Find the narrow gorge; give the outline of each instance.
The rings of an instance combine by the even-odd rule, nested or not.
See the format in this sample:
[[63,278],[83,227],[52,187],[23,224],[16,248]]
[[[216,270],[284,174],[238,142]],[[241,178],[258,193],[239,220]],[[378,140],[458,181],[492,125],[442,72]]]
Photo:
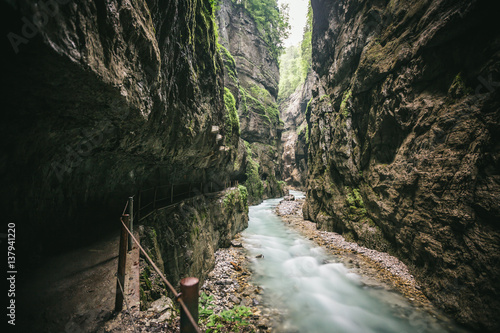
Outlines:
[[[303,259],[303,267],[311,267],[298,282],[319,273],[328,296],[336,288],[357,289],[353,284],[343,284],[351,273],[333,274],[340,267],[318,239],[329,236],[350,242],[347,263],[361,248],[392,257],[406,267],[417,291],[462,332],[495,332],[499,330],[500,282],[500,34],[492,5],[482,0],[366,0],[183,0],[72,1],[68,0],[1,1],[3,44],[3,111],[0,170],[2,175],[1,203],[5,219],[1,232],[9,275],[15,280],[7,290],[7,323],[13,332],[154,332],[178,330],[179,316],[174,293],[168,292],[146,257],[151,257],[161,273],[177,288],[181,279],[192,275],[200,280],[200,327],[215,332],[280,332],[309,330],[314,320],[296,307],[293,321],[265,299],[274,293],[265,286],[289,286],[290,292],[275,297],[299,305],[294,293],[298,283],[290,277],[298,270],[286,261]],[[146,252],[133,260],[138,276],[135,310],[113,311],[120,218],[131,212],[135,234]],[[429,326],[422,331],[393,317],[357,318],[355,309],[344,316],[357,323],[345,332],[380,331],[396,322],[390,331],[426,332],[453,331]],[[304,21],[298,43],[292,29],[300,16]],[[294,222],[307,232],[300,238],[288,229]],[[318,321],[309,332],[327,332],[329,325]],[[280,214],[279,197],[295,208]],[[327,318],[331,308],[317,308]],[[220,314],[238,313],[233,321]],[[291,270],[289,275],[279,269],[281,263]],[[294,8],[300,1],[308,10]],[[278,275],[282,282],[267,280]],[[162,308],[162,316],[151,309]],[[250,322],[240,325],[243,316]]]

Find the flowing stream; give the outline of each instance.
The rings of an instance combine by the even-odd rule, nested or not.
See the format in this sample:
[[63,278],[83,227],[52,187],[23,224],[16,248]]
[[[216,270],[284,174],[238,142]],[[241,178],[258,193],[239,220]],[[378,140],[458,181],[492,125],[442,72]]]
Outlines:
[[[256,283],[264,289],[264,297],[270,305],[280,310],[284,317],[284,322],[279,331],[288,332],[361,332],[365,333],[372,332],[409,332],[413,333],[434,332],[447,332],[450,328],[445,329],[437,320],[427,313],[414,307],[404,298],[395,292],[382,288],[370,287],[360,281],[360,277],[329,255],[321,248],[284,224],[282,220],[273,212],[281,199],[269,199],[259,205],[250,207],[248,229],[242,234],[245,246],[253,257],[264,256],[253,260],[253,268],[255,272]],[[297,197],[303,197],[302,192],[290,191]]]

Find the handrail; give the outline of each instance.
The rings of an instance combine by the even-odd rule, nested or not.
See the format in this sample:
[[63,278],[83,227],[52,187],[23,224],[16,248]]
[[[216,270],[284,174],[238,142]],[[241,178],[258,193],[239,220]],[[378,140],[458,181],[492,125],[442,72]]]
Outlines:
[[[172,205],[173,201],[181,197],[188,196],[192,193],[197,191],[204,194],[216,193],[224,190],[228,188],[239,184],[238,180],[235,180],[224,183],[221,190],[219,186],[214,190],[213,182],[207,183],[200,182],[184,183],[170,184],[153,187],[138,191],[137,195],[139,199],[143,197],[142,194],[149,192],[148,198],[154,197],[145,205],[140,199],[136,210],[138,218],[137,222],[143,221],[146,217],[150,216],[152,212]],[[163,189],[171,186],[171,192],[169,195],[158,198],[156,197],[158,193],[158,189]],[[184,187],[189,186],[189,190],[174,194],[174,188],[180,186]],[[141,216],[145,209],[151,206],[154,206],[150,212],[148,208],[146,216]],[[157,206],[157,202],[163,202],[161,206]],[[166,204],[169,198],[171,202]],[[161,192],[165,194],[165,191]]]
[[[193,326],[196,332],[201,333],[194,318],[185,303],[180,297],[182,293],[177,293],[175,289],[161,272],[134,236],[123,220],[124,216],[132,229],[132,221],[137,215],[137,222],[140,222],[156,211],[168,207],[178,204],[178,202],[174,203],[174,198],[183,197],[190,196],[191,193],[213,194],[227,189],[229,187],[238,186],[238,180],[235,181],[225,182],[222,190],[213,190],[213,183],[210,184],[210,191],[207,184],[204,188],[203,182],[176,184],[170,184],[145,190],[139,190],[137,194],[138,198],[138,207],[133,213],[132,209],[133,201],[133,196],[129,197],[129,201],[126,203],[120,220],[122,224],[122,232],[120,238],[119,269],[118,267],[117,282],[122,293],[120,294],[117,286],[117,293],[115,307],[115,311],[121,311],[123,300],[126,301],[122,286],[125,276],[125,267],[127,247],[126,241],[129,236],[144,255],[167,286],[176,297],[176,299],[180,304],[184,312],[182,312]],[[141,198],[141,194],[154,189],[153,200],[145,205],[142,205]],[[168,186],[171,187],[170,195],[159,199],[157,198],[158,190]],[[189,190],[174,195],[174,186],[185,186],[189,184]],[[183,284],[183,279],[181,282],[181,290],[186,291],[187,295],[191,294],[190,289],[194,287],[194,285]],[[141,211],[152,205],[152,210],[145,215],[141,217]],[[164,202],[162,207],[157,207],[157,202]],[[125,214],[130,203],[130,214]],[[181,333],[184,324],[181,315]],[[170,205],[164,203],[170,198]],[[129,242],[129,249],[132,248],[131,242]],[[188,301],[191,296],[186,296]],[[196,286],[199,284],[196,278]]]
[[156,272],[174,295],[176,295],[176,299],[180,304],[184,311],[185,311],[186,315],[196,331],[196,332],[201,333],[201,331],[198,326],[192,315],[182,299],[181,294],[177,292],[170,282],[168,281],[155,264],[134,236],[130,231],[124,222],[122,218],[120,219],[122,226],[127,232],[134,242],[145,256]]

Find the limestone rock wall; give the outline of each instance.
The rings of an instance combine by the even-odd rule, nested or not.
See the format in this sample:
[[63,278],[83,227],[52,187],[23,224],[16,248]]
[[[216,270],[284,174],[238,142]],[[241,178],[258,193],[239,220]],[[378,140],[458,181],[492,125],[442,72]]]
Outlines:
[[[272,57],[269,48],[257,27],[255,22],[243,4],[233,0],[222,0],[217,15],[219,31],[219,41],[222,46],[222,51],[225,67],[225,76],[224,85],[230,89],[236,100],[239,117],[241,138],[247,142],[249,149],[248,160],[252,159],[258,166],[259,177],[263,183],[261,191],[251,191],[251,201],[255,203],[267,197],[274,197],[283,195],[283,187],[281,181],[280,152],[282,125],[280,119],[277,101],[279,77],[278,60]],[[253,179],[247,171],[247,179]],[[253,184],[249,188],[260,187]]]
[[283,170],[282,177],[284,181],[298,189],[305,189],[307,174],[307,148],[308,142],[306,139],[308,132],[306,117],[305,117],[308,104],[312,96],[312,86],[314,82],[314,72],[310,72],[306,78],[305,82],[298,87],[295,92],[286,99],[280,103],[281,110],[281,117],[284,124],[284,130],[282,134],[282,144],[281,161]]
[[306,115],[309,126],[308,178],[307,199],[304,209],[305,217],[317,222],[319,228],[337,231],[362,244],[392,252],[408,264],[426,295],[459,321],[476,329],[496,331],[500,326],[496,311],[499,307],[500,211],[500,88],[500,30],[496,27],[497,17],[485,1],[401,1],[313,0],[314,21],[312,42],[313,52],[313,68],[318,76],[312,92],[313,98]]
[[[233,188],[222,194],[205,197],[198,197],[169,209],[160,210],[148,217],[144,224],[144,234],[141,240],[157,265],[173,285],[177,285],[181,278],[192,276],[199,278],[201,285],[209,272],[213,269],[215,262],[214,252],[221,247],[229,247],[232,239],[236,234],[248,227],[248,207],[246,190],[242,192],[239,188]],[[142,284],[141,288],[146,288],[147,283]]]
[[222,184],[246,170],[235,168],[236,146],[226,147],[219,135],[224,137],[223,64],[217,49],[211,2],[199,0],[178,1],[133,0],[129,1],[47,1],[51,4],[43,7],[40,1],[1,2],[2,25],[4,49],[8,59],[2,63],[2,74],[8,85],[3,88],[2,122],[0,126],[2,155],[0,166],[2,176],[1,203],[5,218],[18,223],[21,247],[37,254],[80,242],[88,242],[108,228],[117,228],[117,219],[128,197],[140,188],[169,183],[212,181]]

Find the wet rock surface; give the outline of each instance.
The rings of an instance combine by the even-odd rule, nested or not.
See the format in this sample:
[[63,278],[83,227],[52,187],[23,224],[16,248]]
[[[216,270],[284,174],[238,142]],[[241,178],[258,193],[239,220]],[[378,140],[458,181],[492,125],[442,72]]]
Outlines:
[[[244,319],[249,324],[239,327],[239,332],[271,332],[279,323],[281,314],[278,310],[266,307],[262,297],[263,290],[251,282],[252,273],[249,267],[251,260],[242,246],[232,247],[217,250],[215,254],[215,267],[208,275],[204,283],[200,288],[200,292],[213,297],[207,309],[212,310],[214,314],[220,314],[226,310],[232,309],[237,306],[243,306],[251,309],[252,315]],[[100,333],[123,332],[179,332],[179,305],[164,295],[160,295],[160,298],[149,304],[147,310],[130,314],[126,310],[120,313],[99,330]],[[207,319],[200,317],[200,328],[203,330],[207,329]],[[239,234],[233,242],[241,245]],[[220,332],[230,332],[223,327]]]
[[499,78],[500,29],[493,29],[498,19],[486,2],[473,0],[441,1],[372,1],[368,3],[352,0],[339,1],[313,0],[312,66],[317,75],[312,92],[313,97],[306,115],[309,130],[307,200],[304,209],[305,218],[316,222],[321,229],[338,232],[364,246],[384,252],[390,251],[407,264],[424,292],[437,305],[461,322],[477,330],[500,331],[500,322],[497,311],[500,306],[500,227],[500,197],[499,166],[500,100],[498,87],[487,89],[484,83]]
[[[421,291],[405,264],[389,254],[368,249],[355,243],[346,241],[342,236],[333,232],[318,231],[315,223],[303,220],[301,208],[305,199],[298,199],[294,201],[282,201],[275,210],[285,223],[322,247],[333,257],[332,262],[341,262],[352,272],[360,277],[360,282],[370,287],[390,290],[401,294],[414,306],[428,312],[444,326],[455,327],[453,323],[431,304]],[[246,319],[248,325],[240,327],[240,332],[296,332],[285,326],[283,318],[287,314],[266,304],[265,290],[252,282],[253,273],[251,269],[251,260],[259,260],[259,256],[250,257],[244,247],[244,242],[238,234],[229,248],[218,249],[215,253],[215,267],[208,275],[199,292],[213,298],[207,307],[216,314],[240,306],[251,308],[252,315]],[[136,332],[179,332],[179,320],[178,305],[163,295],[158,299],[148,305],[148,309],[132,316],[135,326],[132,323],[131,316],[125,311],[106,324],[100,332],[135,332],[133,327],[137,327]],[[200,318],[200,327],[203,331],[208,328],[206,319]],[[221,332],[233,332],[224,328]]]
[[361,282],[368,286],[393,290],[403,295],[411,304],[428,312],[446,325],[453,327],[454,323],[435,308],[425,295],[421,291],[412,274],[404,263],[390,254],[373,250],[345,240],[343,236],[338,233],[318,230],[316,223],[302,219],[302,209],[305,199],[298,199],[294,201],[281,201],[275,211],[283,220],[288,225],[327,250],[334,258],[333,262],[341,262],[351,271],[361,277]]
[[281,178],[280,151],[282,126],[279,120],[279,113],[276,101],[278,93],[279,72],[278,67],[278,60],[272,55],[262,30],[258,26],[247,9],[245,3],[228,0],[221,0],[216,14],[219,30],[219,38],[225,69],[224,85],[230,90],[234,98],[239,117],[241,138],[247,142],[247,146],[251,152],[246,158],[249,163],[251,159],[257,163],[258,176],[262,181],[263,189],[253,191],[252,180],[247,179],[246,184],[249,189],[250,203],[255,204],[266,198],[280,197],[284,194],[283,189],[279,182]]

